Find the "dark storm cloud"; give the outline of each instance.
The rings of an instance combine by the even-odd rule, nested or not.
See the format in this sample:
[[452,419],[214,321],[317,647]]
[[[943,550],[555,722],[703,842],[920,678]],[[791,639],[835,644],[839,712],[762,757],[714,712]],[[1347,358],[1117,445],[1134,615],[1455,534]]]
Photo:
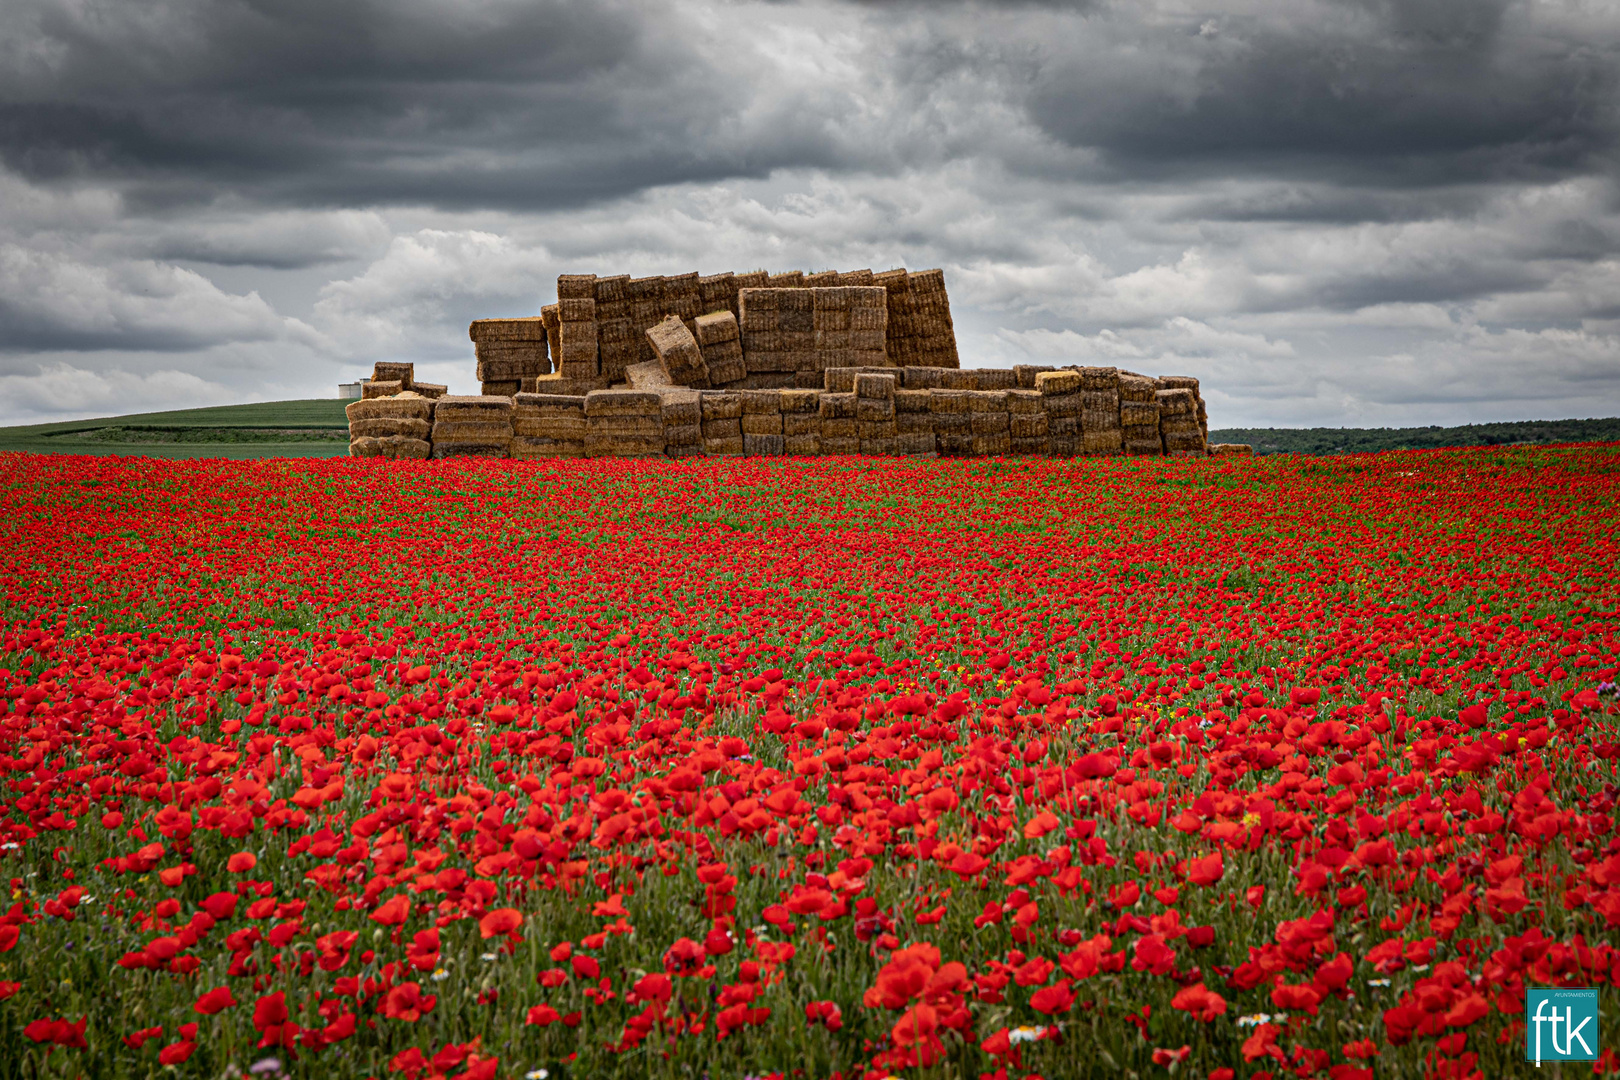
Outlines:
[[658,184],[763,175],[783,164],[833,163],[816,115],[790,116],[743,141],[727,139],[721,128],[749,103],[748,73],[712,67],[650,9],[588,4],[398,6],[339,0],[310,3],[199,3],[158,4],[148,20],[71,18],[66,9],[37,4],[30,21],[15,11],[0,30],[35,35],[35,52],[54,56],[50,65],[23,59],[0,71],[0,161],[33,180],[94,176],[122,181],[135,206],[151,210],[200,201],[219,188],[286,205],[390,203],[536,208],[605,200]]

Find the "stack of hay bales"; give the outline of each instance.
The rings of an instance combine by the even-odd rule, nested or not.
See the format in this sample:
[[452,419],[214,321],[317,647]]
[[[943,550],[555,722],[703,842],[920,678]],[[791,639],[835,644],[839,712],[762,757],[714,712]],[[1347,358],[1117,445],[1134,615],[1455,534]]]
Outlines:
[[1164,449],[1161,441],[1158,393],[1155,379],[1128,372],[1120,372],[1119,379],[1120,416],[1124,452],[1132,456],[1162,456]]
[[793,456],[814,456],[822,453],[820,438],[821,423],[819,412],[820,392],[813,389],[782,390],[779,397],[784,441],[784,453]]
[[736,392],[707,391],[700,395],[700,419],[703,453],[709,456],[740,456],[744,451],[742,425],[743,407],[740,394]]
[[505,396],[460,396],[448,395],[438,400],[433,412],[432,455],[435,459],[465,457],[505,458],[509,455],[514,434],[513,398]]
[[523,384],[551,371],[544,320],[540,316],[508,319],[482,319],[473,321],[469,327],[469,337],[474,342],[477,364],[476,373],[485,395],[511,395],[519,392]]
[[1208,452],[1210,456],[1225,457],[1254,457],[1254,446],[1247,444],[1208,444]]
[[932,269],[909,274],[909,286],[912,344],[908,363],[918,366],[945,368],[959,368],[959,359],[951,314],[942,269]]
[[1083,383],[1081,373],[1074,371],[1039,372],[1035,378],[1036,390],[1040,396],[1043,411],[1047,416],[1048,452],[1055,457],[1074,457],[1082,450],[1081,421],[1083,397],[1082,390]]
[[702,313],[730,312],[734,317],[737,312],[737,275],[731,271],[724,273],[699,277],[698,282]]
[[1191,391],[1195,401],[1197,417],[1201,431],[1206,442],[1208,438],[1208,421],[1206,405],[1201,396],[1199,380],[1195,377],[1171,375],[1159,377],[1156,381],[1158,389],[1186,389]]
[[708,370],[697,340],[687,325],[678,315],[672,314],[645,332],[660,365],[672,385],[705,390],[710,384]]
[[1207,453],[1205,438],[1198,422],[1196,404],[1191,389],[1171,389],[1157,392],[1161,436],[1165,454],[1176,457],[1203,456]]
[[1089,456],[1118,455],[1124,447],[1120,422],[1119,373],[1115,367],[1084,367],[1079,370],[1082,382],[1081,440],[1083,453]]
[[784,452],[784,440],[780,392],[775,390],[755,390],[743,389],[739,395],[742,405],[741,425],[744,453],[748,456],[781,456]]
[[350,455],[356,457],[382,457],[394,460],[419,460],[428,458],[431,449],[430,440],[435,402],[412,391],[402,391],[394,396],[357,400],[346,406],[350,437]]
[[970,412],[970,429],[972,433],[972,453],[976,456],[1006,455],[1011,451],[1008,391],[1004,390],[976,390],[967,392]]
[[700,394],[696,391],[673,389],[660,392],[665,454],[672,458],[693,456],[703,453],[701,426]]
[[930,398],[930,410],[937,451],[941,456],[964,457],[973,454],[972,408],[971,396],[975,391],[942,387],[936,387],[928,391]]
[[566,379],[595,382],[600,376],[598,328],[595,295],[595,275],[563,275],[558,278],[559,355],[558,371]]
[[618,457],[660,457],[665,450],[662,402],[657,392],[626,389],[591,390],[585,397],[584,407],[586,423],[584,455],[591,458]]
[[1014,454],[1047,454],[1049,450],[1049,424],[1040,393],[1034,389],[1015,388],[1005,391],[1007,397],[1009,420],[1010,452]]
[[522,460],[532,460],[544,458],[576,458],[584,455],[586,427],[583,396],[530,393],[520,393],[513,398],[511,457]]
[[933,418],[931,410],[931,393],[929,389],[904,386],[896,389],[894,397],[896,430],[895,453],[906,456],[916,456],[936,453]]
[[601,380],[610,383],[623,382],[627,368],[642,360],[643,343],[632,315],[632,306],[629,296],[629,275],[596,278],[595,284],[595,311],[598,328],[598,362]]
[[857,417],[858,410],[852,375],[848,390],[836,390],[829,384],[829,392],[820,394],[818,402],[819,438],[822,453],[829,455],[854,455],[860,452],[860,423]]
[[743,354],[740,326],[736,317],[728,308],[699,316],[694,322],[694,335],[698,343],[711,386],[719,387],[741,382],[747,375]]
[[856,418],[859,425],[860,453],[873,456],[886,456],[895,454],[897,432],[895,398],[897,377],[890,373],[862,373],[856,375],[854,382]]

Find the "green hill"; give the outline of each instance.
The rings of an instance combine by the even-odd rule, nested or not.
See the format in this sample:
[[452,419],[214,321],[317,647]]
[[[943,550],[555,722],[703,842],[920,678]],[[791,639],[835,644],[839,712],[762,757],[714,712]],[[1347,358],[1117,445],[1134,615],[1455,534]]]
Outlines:
[[1509,422],[1448,427],[1357,429],[1344,428],[1280,429],[1232,429],[1210,430],[1209,439],[1211,443],[1245,443],[1254,447],[1257,454],[1294,453],[1318,455],[1477,446],[1620,441],[1620,418]]
[[346,400],[316,399],[212,407],[0,428],[0,453],[9,452],[148,456],[153,457],[247,459],[278,457],[336,457],[348,454]]

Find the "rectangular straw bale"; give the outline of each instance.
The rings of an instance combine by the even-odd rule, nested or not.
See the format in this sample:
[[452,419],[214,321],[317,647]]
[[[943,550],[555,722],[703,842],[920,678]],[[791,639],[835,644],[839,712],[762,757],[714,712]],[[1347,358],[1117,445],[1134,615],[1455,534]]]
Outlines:
[[1172,389],[1157,392],[1156,396],[1159,413],[1165,417],[1177,417],[1186,416],[1196,418],[1196,404],[1189,389]]
[[745,412],[741,422],[743,436],[760,435],[782,435],[784,431],[782,416],[779,412],[763,413],[753,413]]
[[1048,419],[1044,413],[1009,413],[1009,433],[1014,438],[1037,438],[1043,441],[1049,436]]
[[1010,437],[1004,432],[977,434],[972,435],[972,451],[975,456],[1005,456],[1011,453],[1011,446]]
[[937,453],[942,457],[967,457],[972,455],[974,440],[971,434],[964,432],[936,432],[935,440]]
[[885,400],[892,402],[895,396],[897,379],[894,374],[857,371],[852,388],[858,398]]
[[743,416],[754,415],[780,414],[781,410],[780,392],[772,390],[744,390],[739,393]]
[[934,414],[927,412],[897,412],[895,416],[896,432],[902,434],[925,432],[931,434],[935,431]]
[[1108,430],[1091,430],[1083,429],[1080,439],[1082,453],[1088,456],[1099,456],[1119,453],[1123,450],[1122,433],[1116,428]]
[[735,420],[740,419],[743,407],[740,393],[728,392],[708,391],[700,394],[699,402],[701,416],[704,421],[728,419]]
[[709,386],[708,370],[697,342],[691,332],[680,318],[672,314],[645,332],[671,384],[701,389]]
[[659,392],[662,420],[666,427],[698,424],[702,418],[701,401],[700,392],[675,389]]
[[728,437],[705,438],[703,442],[703,453],[707,456],[719,457],[726,456],[742,456],[744,452],[744,443],[740,431],[737,435]]
[[379,361],[374,363],[372,382],[383,382],[396,381],[400,382],[404,390],[411,390],[414,377],[414,364],[407,362],[393,362]]
[[1082,380],[1082,389],[1090,391],[1104,391],[1117,392],[1119,379],[1118,368],[1112,367],[1090,366],[1078,369]]
[[924,456],[936,454],[935,437],[932,432],[897,433],[894,439],[893,452],[899,456]]
[[801,457],[808,456],[818,456],[821,452],[821,442],[819,432],[813,431],[795,435],[787,433],[784,437],[784,455]]
[[732,271],[699,277],[699,291],[704,312],[726,311],[735,313],[737,286],[736,276]]
[[716,345],[726,342],[740,340],[740,329],[737,317],[728,310],[718,310],[698,317],[694,322],[693,332],[700,346]]
[[939,387],[946,389],[972,391],[978,389],[977,382],[977,371],[970,369],[936,369],[940,372],[939,379]]
[[725,386],[742,380],[748,375],[740,340],[730,340],[700,347],[709,375],[710,386]]
[[585,415],[589,418],[613,416],[641,416],[662,417],[662,405],[659,394],[654,391],[630,389],[605,389],[592,391],[585,396]]
[[822,372],[823,386],[828,392],[843,393],[853,393],[856,376],[863,373],[884,373],[884,369],[874,366],[857,367],[853,366],[829,367]]
[[517,460],[539,460],[555,458],[578,458],[584,456],[584,437],[576,439],[555,438],[520,434],[513,437],[509,447],[510,458]]
[[1157,404],[1126,403],[1122,401],[1120,408],[1121,425],[1126,428],[1135,427],[1151,427],[1157,429],[1160,417],[1160,411]]
[[1155,380],[1147,377],[1123,372],[1119,378],[1119,394],[1121,402],[1129,402],[1135,404],[1153,403],[1157,390]]
[[780,289],[800,289],[804,287],[804,272],[795,270],[770,275],[768,281],[769,287]]
[[975,412],[970,413],[970,429],[974,435],[983,435],[1005,433],[1010,430],[1010,414],[1004,411],[990,412]]
[[819,410],[820,390],[795,388],[781,391],[778,396],[779,410],[785,414],[816,414]]
[[434,384],[413,382],[412,390],[424,398],[435,399],[443,397],[448,391],[448,386],[441,384]]
[[350,422],[349,431],[351,438],[365,436],[380,438],[398,436],[414,439],[428,439],[431,434],[432,426],[429,420],[413,418],[378,418]]
[[893,422],[896,412],[893,398],[881,398],[863,397],[856,394],[856,419],[865,422],[870,421]]
[[942,385],[942,370],[937,368],[914,366],[908,366],[900,369],[902,385],[907,389],[928,390]]
[[1083,410],[1083,394],[1077,393],[1054,395],[1042,394],[1042,401],[1043,409],[1050,418],[1078,418]]
[[480,392],[486,396],[504,396],[509,397],[518,393],[522,388],[522,380],[506,380],[481,381]]
[[362,399],[350,402],[345,408],[346,417],[351,425],[359,421],[379,419],[398,419],[431,420],[436,402],[427,398],[399,396],[379,399]]
[[1127,428],[1123,430],[1123,451],[1128,456],[1162,456],[1164,451],[1162,442],[1156,429]]
[[1038,373],[1034,381],[1035,388],[1042,394],[1054,396],[1076,394],[1082,390],[1082,379],[1078,372],[1070,371],[1051,371]]
[[704,313],[698,275],[695,271],[686,274],[666,276],[664,280],[663,293],[664,308],[666,314],[678,316],[684,320],[691,320]]
[[434,460],[465,458],[480,458],[503,459],[509,456],[510,441],[499,443],[474,443],[448,442],[435,439],[432,444],[431,455]]
[[862,452],[859,437],[843,436],[829,436],[824,433],[820,440],[821,453],[825,456],[854,456]]
[[591,322],[596,320],[596,302],[594,297],[560,300],[558,306],[560,324]]
[[851,290],[835,285],[820,284],[811,288],[812,307],[818,314],[818,319],[821,312],[848,312],[852,305]]
[[604,305],[627,305],[630,299],[628,287],[629,275],[614,275],[596,278],[593,294],[598,306],[599,317],[628,317],[628,310],[617,307],[611,309],[611,315],[603,311]]
[[[798,368],[798,354],[784,349],[756,348],[749,345],[745,335],[743,356],[745,369],[749,376],[760,374],[783,374],[787,376],[783,385],[796,385],[792,375]],[[775,340],[781,340],[780,335]]]
[[819,434],[822,422],[818,413],[788,413],[784,412],[781,416],[783,435],[790,437],[809,434]]
[[558,277],[557,293],[559,301],[589,299],[594,301],[596,274],[565,274]]
[[655,360],[628,365],[625,369],[625,377],[631,389],[656,391],[670,388],[674,386],[662,365]]
[[975,392],[970,390],[936,388],[930,390],[930,411],[934,414],[969,414],[972,410],[971,395]]
[[919,389],[899,389],[894,392],[895,409],[897,413],[928,413],[931,409],[931,394],[929,390]]
[[1018,382],[1016,373],[1013,369],[995,368],[981,368],[974,371],[975,390],[1010,390],[1018,388]]
[[1081,444],[1078,436],[1064,436],[1050,435],[1048,441],[1048,455],[1057,458],[1072,458],[1078,456],[1081,452]]
[[1249,444],[1239,444],[1222,443],[1208,445],[1208,452],[1211,456],[1226,457],[1254,457],[1254,447]]
[[846,287],[860,287],[873,285],[874,274],[869,268],[842,272],[838,276],[838,285]]
[[514,436],[563,440],[582,440],[587,432],[587,419],[582,415],[569,417],[555,416],[531,417],[514,417],[512,428]]
[[987,413],[998,412],[1005,413],[1008,409],[1008,394],[1006,390],[975,390],[968,393],[969,411],[976,413]]
[[559,328],[560,324],[559,305],[553,304],[542,306],[542,321],[545,331],[549,355],[555,361],[560,362],[560,347]]
[[762,288],[769,287],[769,273],[762,269],[745,272],[739,272],[734,275],[737,289],[741,290],[745,288]]
[[804,275],[803,280],[803,287],[813,289],[836,287],[838,283],[839,275],[837,271],[828,270]]
[[867,456],[895,456],[895,436],[891,435],[864,437],[860,440],[860,454]]
[[1047,425],[1049,436],[1053,438],[1078,438],[1082,431],[1079,415],[1067,416],[1060,416],[1047,413]]
[[855,419],[857,411],[856,403],[857,399],[853,392],[828,392],[821,395],[818,404],[818,414],[825,419]]
[[1052,366],[1024,365],[1015,365],[1013,369],[1018,387],[1024,389],[1037,389],[1036,380],[1038,374],[1056,372],[1056,368]]
[[823,440],[835,438],[859,438],[860,430],[860,422],[852,418],[818,417],[820,434]]
[[377,438],[377,455],[388,460],[426,460],[431,454],[431,443],[426,440],[403,435],[396,435]]
[[1032,389],[1016,388],[1007,391],[1008,412],[1016,414],[1038,414],[1045,416],[1045,411],[1042,396],[1039,392]]
[[570,378],[559,372],[538,377],[534,380],[532,390],[522,391],[553,395],[576,396],[581,398],[591,390],[605,388],[603,383],[598,377],[584,378]]
[[386,381],[368,381],[362,385],[362,400],[389,397],[405,392],[405,386],[399,380],[390,380]]
[[679,425],[665,425],[663,430],[666,452],[673,447],[700,447],[702,441],[701,424],[694,423]]
[[706,419],[700,422],[701,435],[706,440],[717,439],[740,438],[743,433],[741,418],[733,419]]
[[352,436],[349,443],[349,456],[356,458],[381,457],[381,446],[380,441],[377,437],[363,436]]
[[590,458],[640,458],[663,457],[664,445],[661,436],[598,435],[589,433],[585,440],[585,457]]
[[1094,412],[1109,412],[1118,417],[1119,399],[1116,392],[1103,390],[1082,390],[1081,395],[1083,410]]
[[[742,437],[744,456],[781,456],[785,450],[785,439],[780,433],[751,434],[746,429]],[[745,422],[749,419],[745,416]]]

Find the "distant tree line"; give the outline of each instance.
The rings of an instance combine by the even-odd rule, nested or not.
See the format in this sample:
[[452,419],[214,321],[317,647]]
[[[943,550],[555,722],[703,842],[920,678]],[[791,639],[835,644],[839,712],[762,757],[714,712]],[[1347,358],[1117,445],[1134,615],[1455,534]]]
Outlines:
[[1369,429],[1333,428],[1288,429],[1284,428],[1210,430],[1210,443],[1245,443],[1254,447],[1257,454],[1295,453],[1317,455],[1455,447],[1598,442],[1620,442],[1620,417],[1600,419],[1508,422],[1446,427],[1387,428]]

